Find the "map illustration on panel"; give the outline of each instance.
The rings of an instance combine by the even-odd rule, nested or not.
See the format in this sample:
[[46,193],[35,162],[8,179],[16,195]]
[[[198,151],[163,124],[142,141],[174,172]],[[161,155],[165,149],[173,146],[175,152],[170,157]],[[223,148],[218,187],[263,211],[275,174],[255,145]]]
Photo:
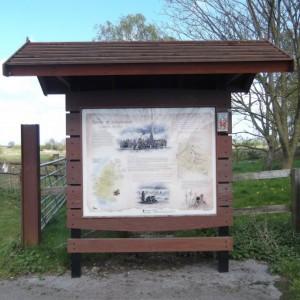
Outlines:
[[87,109],[82,111],[83,177],[83,217],[143,216],[193,215],[216,214],[216,181],[215,142],[215,108],[135,108],[133,109]]

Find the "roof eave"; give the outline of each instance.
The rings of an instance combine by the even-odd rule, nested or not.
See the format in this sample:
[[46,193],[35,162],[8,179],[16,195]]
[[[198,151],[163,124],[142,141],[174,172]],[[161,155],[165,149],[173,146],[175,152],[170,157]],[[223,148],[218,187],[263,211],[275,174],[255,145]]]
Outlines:
[[243,74],[248,73],[271,72],[292,72],[294,69],[294,64],[292,59],[285,59],[287,60],[269,61],[240,61],[236,62],[232,61],[226,62],[211,62],[179,63],[152,63],[144,64],[139,63],[101,64],[67,64],[27,65],[21,65],[5,63],[3,65],[3,74],[6,76],[95,76],[118,75],[161,75],[184,74],[229,74],[238,73]]

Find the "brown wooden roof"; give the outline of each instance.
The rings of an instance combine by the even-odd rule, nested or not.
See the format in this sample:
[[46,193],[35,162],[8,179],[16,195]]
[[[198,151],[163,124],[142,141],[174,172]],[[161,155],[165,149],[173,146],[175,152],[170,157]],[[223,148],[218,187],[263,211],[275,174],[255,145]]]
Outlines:
[[259,72],[287,72],[293,70],[293,61],[291,57],[267,41],[175,41],[129,42],[59,42],[45,43],[27,42],[3,64],[3,74],[7,76],[38,76],[42,87],[45,94],[52,93],[63,93],[73,89],[83,90],[116,86],[116,82],[121,86],[125,84],[133,87],[137,81],[146,87],[156,87],[157,83],[153,85],[156,77],[161,76],[159,87],[174,86],[174,80],[180,85],[186,85],[190,87],[202,88],[206,86],[210,88],[226,88],[232,91],[248,91],[255,74]]
[[[291,71],[293,66],[291,57],[267,41],[160,41],[158,42],[93,42],[27,43],[22,47],[10,58],[4,63],[4,75],[8,76],[15,75],[86,75],[120,75],[157,73],[161,74],[188,73],[192,74],[221,73],[237,73],[236,68],[245,73],[255,73],[263,71]],[[160,67],[154,69],[155,65]],[[214,68],[208,67],[210,64]]]

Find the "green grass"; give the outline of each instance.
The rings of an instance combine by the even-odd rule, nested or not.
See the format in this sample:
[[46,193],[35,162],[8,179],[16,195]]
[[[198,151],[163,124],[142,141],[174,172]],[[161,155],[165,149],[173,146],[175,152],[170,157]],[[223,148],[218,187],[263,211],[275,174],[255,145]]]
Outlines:
[[68,266],[68,257],[66,249],[66,241],[69,234],[65,224],[66,220],[66,210],[62,208],[58,215],[53,219],[42,233],[42,241],[39,247],[33,247],[25,249],[21,248],[20,233],[20,226],[19,221],[20,212],[19,201],[15,194],[6,193],[0,189],[0,201],[2,205],[0,212],[0,278],[5,278],[12,277],[23,274],[52,272],[56,274],[64,272]]
[[[289,205],[290,203],[291,192],[290,183],[290,177],[284,178],[261,180],[251,180],[235,182],[233,184],[233,208],[252,207],[256,207],[260,206],[282,204]],[[258,172],[263,171],[263,162],[260,160],[255,160],[253,161],[241,161],[233,163],[233,173]],[[280,165],[278,161],[275,161],[273,165],[273,169],[279,169]],[[296,167],[300,167],[300,160],[295,160],[294,165]]]
[[0,202],[1,206],[0,213],[0,249],[3,249],[4,245],[10,244],[17,240],[19,235],[20,229],[20,202],[18,194],[5,192],[5,191],[0,189]]
[[[255,172],[265,171],[264,170],[264,164],[263,160],[259,159],[257,160],[242,160],[237,162],[233,160],[233,172],[236,173]],[[272,165],[272,170],[276,170],[281,169],[281,162],[275,160]],[[293,165],[293,167],[298,168],[300,167],[300,159],[295,159]]]
[[252,207],[257,207],[267,205],[285,204],[288,205],[290,204],[291,190],[290,178],[282,178],[278,179],[256,180],[243,181],[233,183],[233,208]]
[[236,162],[234,160],[233,165],[233,172],[235,173],[254,172],[258,172],[263,170],[263,162],[260,160],[254,160],[252,161],[246,160],[242,161]]

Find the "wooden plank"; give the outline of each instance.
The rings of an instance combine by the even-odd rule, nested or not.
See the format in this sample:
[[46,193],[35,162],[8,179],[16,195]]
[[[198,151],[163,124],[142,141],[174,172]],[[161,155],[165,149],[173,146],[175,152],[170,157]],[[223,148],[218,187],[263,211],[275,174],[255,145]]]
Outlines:
[[81,161],[69,161],[67,164],[67,184],[70,185],[75,185],[82,184],[82,165]]
[[217,180],[218,183],[225,182],[229,182],[229,184],[232,180],[232,164],[230,159],[218,159],[217,162],[216,170]]
[[[218,52],[208,56],[207,53],[200,53],[196,54],[190,51],[187,55],[180,54],[171,55],[168,53],[155,53],[155,56],[149,52],[139,53],[129,52],[125,53],[115,52],[113,57],[108,53],[102,53],[97,55],[96,53],[89,52],[82,56],[75,56],[63,54],[51,55],[46,55],[43,53],[42,57],[36,57],[24,55],[22,56],[16,56],[14,59],[14,65],[27,64],[33,65],[41,62],[47,64],[51,64],[55,63],[60,64],[78,64],[79,62],[83,64],[106,64],[131,63],[135,64],[144,63],[182,63],[183,59],[187,63],[195,62],[197,64],[210,62],[215,63],[217,61],[221,63],[230,61],[235,62],[240,60],[257,62],[262,60],[266,61],[270,60],[289,61],[291,60],[287,58],[282,58],[281,54],[269,55],[266,53],[262,56],[258,57],[256,53],[240,53],[239,57],[226,52],[221,55]],[[126,54],[126,61],[124,61],[124,57]]]
[[67,247],[69,253],[120,253],[143,252],[184,252],[213,251],[231,251],[233,247],[233,242],[231,237],[190,237],[186,238],[112,238],[90,239],[69,239]]
[[218,158],[231,158],[232,150],[232,138],[231,136],[223,135],[217,135],[216,144],[217,159]]
[[66,156],[67,160],[81,160],[81,148],[82,150],[81,142],[81,138],[79,137],[72,137],[66,139]]
[[81,115],[78,113],[70,113],[66,114],[66,135],[73,136],[80,136],[81,134]]
[[138,63],[120,63],[116,62],[108,64],[95,63],[85,64],[79,64],[75,62],[68,64],[63,62],[50,63],[43,65],[37,62],[27,65],[23,63],[19,64],[5,64],[3,70],[4,76],[96,76],[119,75],[158,75],[181,74],[227,74],[246,73],[271,72],[289,72],[293,71],[293,62],[290,60],[278,60],[270,59],[270,61],[265,61],[252,59],[251,61],[230,61],[190,62],[184,63],[180,62]]
[[73,186],[69,185],[67,188],[66,198],[67,200],[67,208],[82,208],[82,186]]
[[[231,206],[232,202],[232,197],[231,184],[227,183],[221,183],[217,185],[217,206]],[[68,186],[67,189],[67,207],[70,208],[82,208],[82,186],[80,185],[78,186]]]
[[67,213],[67,224],[68,228],[75,228],[101,230],[122,231],[142,232],[149,231],[168,231],[185,230],[201,228],[211,228],[225,226],[232,226],[232,209],[228,207],[219,207],[217,210],[217,215],[201,216],[178,216],[156,217],[103,217],[97,218],[91,217],[83,218],[81,209],[69,209]]
[[270,171],[254,172],[246,173],[234,174],[233,179],[234,182],[239,181],[248,180],[252,180],[267,179],[282,178],[289,177],[291,172],[291,170],[289,169],[283,169],[281,170],[274,170]]
[[217,184],[217,200],[218,206],[231,206],[232,204],[232,187],[230,183],[221,183]]
[[255,215],[273,213],[277,213],[290,212],[290,210],[289,206],[285,205],[269,205],[267,206],[255,207],[235,208],[234,211],[234,216],[247,215]]
[[118,108],[151,107],[177,107],[218,106],[220,105],[225,108],[229,109],[230,105],[230,92],[226,91],[199,90],[187,89],[183,90],[173,89],[145,89],[141,90],[138,89],[134,90],[123,90],[105,91],[83,92],[74,92],[66,94],[66,111],[79,111],[84,108]]
[[22,165],[21,178],[22,194],[21,217],[21,228],[22,226],[21,234],[22,244],[25,246],[31,246],[38,245],[41,240],[41,209],[40,202],[41,204],[40,185],[40,160],[39,125],[21,125],[21,147]]

